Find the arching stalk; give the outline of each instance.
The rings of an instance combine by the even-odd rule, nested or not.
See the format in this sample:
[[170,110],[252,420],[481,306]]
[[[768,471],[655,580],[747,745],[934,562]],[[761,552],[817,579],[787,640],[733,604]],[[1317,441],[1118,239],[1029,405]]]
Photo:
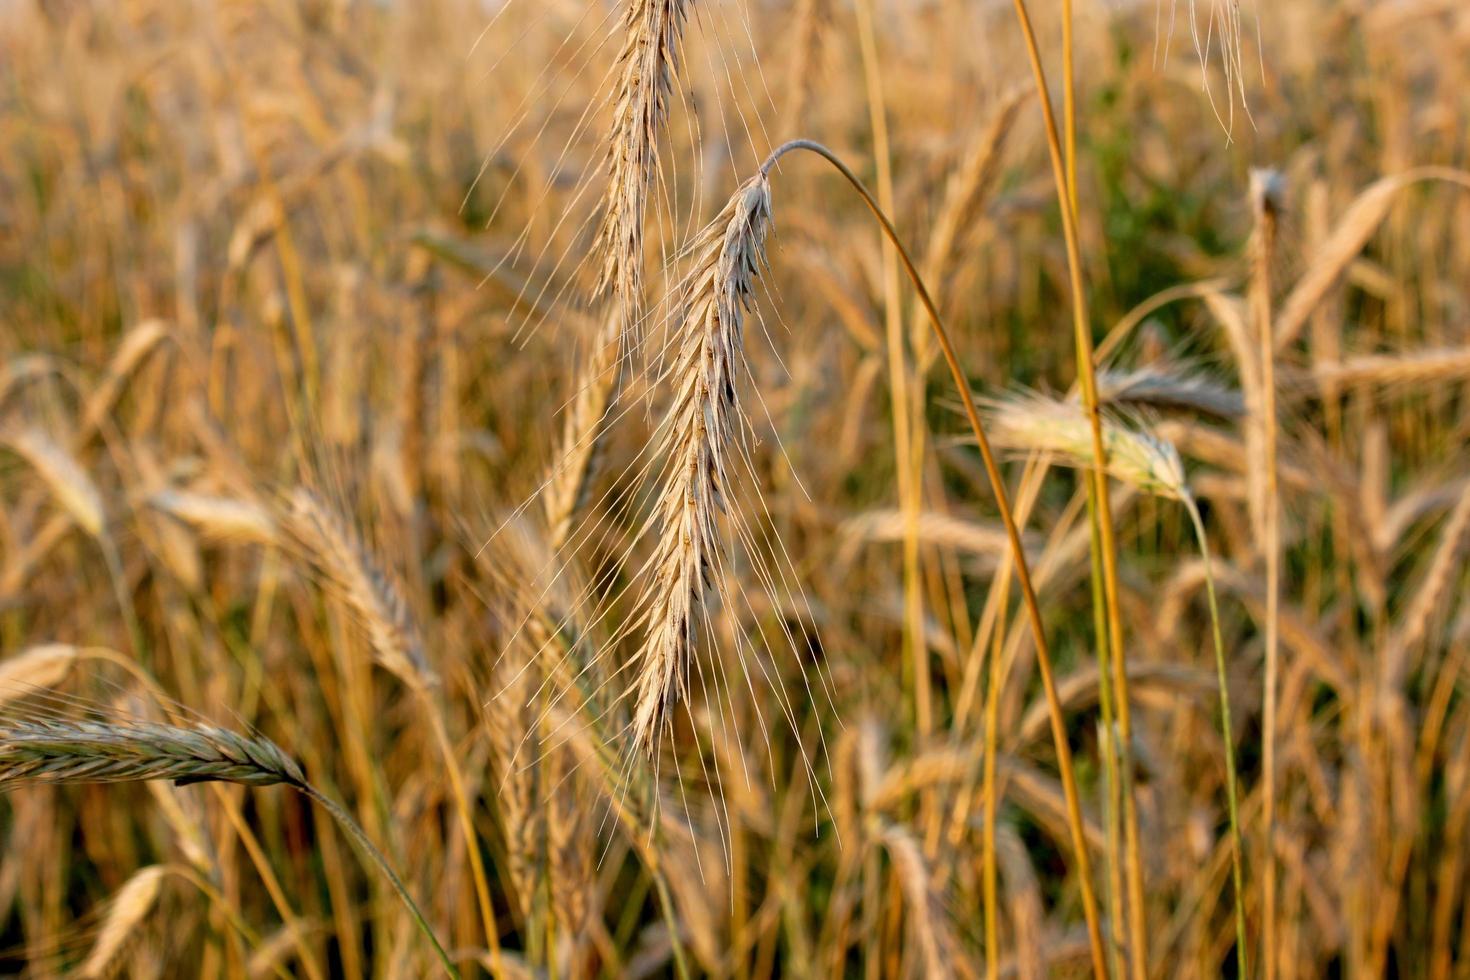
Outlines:
[[813,140],[797,139],[776,148],[761,166],[761,173],[766,175],[785,154],[804,149],[821,157],[837,169],[858,192],[891,241],[929,317],[944,358],[963,405],[1004,524],[1033,637],[1048,708],[1066,805],[1068,822],[1095,975],[1107,977],[1105,957],[1078,792],[1062,707],[1056,688],[1050,652],[1031,575],[1003,479],[962,368],[941,317],[917,269],[887,215],[855,173],[829,149]]

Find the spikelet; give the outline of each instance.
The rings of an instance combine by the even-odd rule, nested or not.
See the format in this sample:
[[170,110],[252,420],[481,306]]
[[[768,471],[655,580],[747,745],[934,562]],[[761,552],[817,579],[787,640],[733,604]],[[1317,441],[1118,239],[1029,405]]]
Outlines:
[[649,567],[649,585],[640,602],[647,635],[638,657],[632,738],[636,747],[652,750],[666,709],[687,691],[687,677],[708,590],[716,587],[715,567],[725,551],[716,516],[726,510],[731,450],[742,420],[736,388],[743,359],[744,314],[764,258],[764,245],[771,214],[770,186],[763,173],[746,182],[732,197],[719,217],[703,231],[696,245],[694,268],[681,286],[682,314],[670,378],[677,392],[659,433],[667,468],[656,514],[658,542]]
[[[1018,452],[1048,452],[1061,464],[1082,469],[1093,466],[1093,444],[1090,422],[1083,408],[1074,401],[1061,401],[1033,392],[1020,392],[1003,400],[985,400],[987,426],[992,442],[998,447]],[[1146,492],[1173,499],[1183,499],[1188,493],[1182,461],[1173,445],[1145,431],[1124,425],[1116,416],[1103,418],[1103,442],[1110,476]]]

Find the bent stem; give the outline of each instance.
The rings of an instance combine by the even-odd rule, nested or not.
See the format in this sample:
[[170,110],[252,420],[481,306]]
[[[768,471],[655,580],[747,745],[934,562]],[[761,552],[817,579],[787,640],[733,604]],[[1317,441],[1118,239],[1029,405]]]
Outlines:
[[1195,501],[1186,493],[1181,499],[1188,511],[1195,530],[1204,564],[1206,589],[1213,636],[1221,712],[1221,725],[1227,772],[1227,796],[1231,837],[1231,848],[1235,927],[1238,950],[1237,965],[1239,978],[1249,977],[1248,954],[1245,920],[1242,854],[1243,850],[1239,814],[1235,751],[1233,745],[1231,715],[1223,640],[1221,636],[1219,611],[1212,570],[1211,557],[1204,526]]
[[381,852],[371,841],[354,820],[341,806],[308,783],[303,782],[295,787],[301,792],[325,810],[360,848],[383,874],[408,909],[421,933],[428,939],[447,975],[455,980],[460,980],[460,974],[403,883]]
[[1036,648],[1064,792],[1069,826],[1095,975],[1107,977],[1104,952],[1079,799],[1061,702],[1056,690],[1052,663],[1032,579],[1003,479],[989,441],[986,436],[968,382],[941,317],[917,269],[892,224],[864,184],[848,166],[829,149],[813,140],[799,139],[785,143],[770,154],[759,170],[765,176],[785,154],[802,148],[821,157],[837,169],[858,192],[891,241],[929,317],[944,358],[963,405],[981,456],[1006,531]]

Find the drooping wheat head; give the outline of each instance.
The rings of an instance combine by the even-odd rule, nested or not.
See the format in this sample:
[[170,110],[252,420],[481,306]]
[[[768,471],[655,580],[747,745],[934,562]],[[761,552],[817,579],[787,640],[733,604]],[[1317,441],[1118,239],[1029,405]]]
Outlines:
[[743,352],[744,315],[764,259],[764,244],[771,217],[770,185],[763,172],[742,185],[695,245],[693,268],[680,287],[681,306],[669,379],[676,394],[661,427],[660,441],[667,468],[655,515],[658,544],[647,568],[648,584],[639,604],[647,635],[638,656],[632,735],[635,746],[651,750],[667,707],[687,692],[688,670],[708,592],[716,586],[715,569],[725,549],[716,516],[726,510],[732,450],[743,422],[737,391]]

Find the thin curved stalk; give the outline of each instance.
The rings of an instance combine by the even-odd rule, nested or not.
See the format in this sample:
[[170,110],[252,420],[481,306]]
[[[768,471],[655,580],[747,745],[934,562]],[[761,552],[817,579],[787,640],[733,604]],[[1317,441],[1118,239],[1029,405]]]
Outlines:
[[455,980],[460,980],[460,974],[414,900],[399,877],[385,858],[352,818],[341,806],[308,783],[303,782],[295,787],[328,813],[368,857],[389,882],[409,911],[421,933],[430,941],[439,960],[447,975]]
[[[898,263],[893,243],[885,240],[883,251],[885,330],[895,448],[896,473],[904,528],[902,546],[903,573],[904,639],[907,656],[913,672],[915,723],[921,742],[933,731],[927,645],[924,638],[924,615],[918,534],[918,518],[922,499],[922,431],[913,409],[918,379],[911,378],[903,334]],[[872,0],[858,0],[856,6],[861,50],[873,133],[879,203],[886,211],[893,208],[894,197],[888,134]]]
[[1037,660],[1049,709],[1084,911],[1094,968],[1098,976],[1106,977],[1105,958],[1078,793],[1062,707],[1056,688],[1051,658],[1035,590],[1002,475],[979,416],[968,381],[956,355],[947,329],[918,271],[891,222],[861,180],[841,159],[820,143],[804,139],[791,141],[774,150],[760,168],[766,175],[779,159],[790,152],[802,148],[824,158],[847,179],[879,222],[892,243],[928,315],[981,454],[985,469],[1005,527],[1037,651]]

